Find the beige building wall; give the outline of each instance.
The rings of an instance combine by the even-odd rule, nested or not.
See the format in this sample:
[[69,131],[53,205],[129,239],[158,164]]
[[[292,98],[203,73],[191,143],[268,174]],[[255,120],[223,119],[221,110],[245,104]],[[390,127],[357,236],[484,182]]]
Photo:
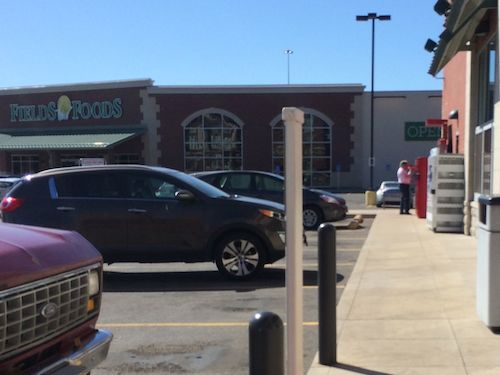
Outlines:
[[[373,178],[375,189],[385,180],[395,180],[400,160],[406,159],[413,164],[417,157],[428,156],[430,149],[436,146],[436,141],[405,141],[405,122],[424,122],[429,118],[441,118],[442,91],[432,91],[397,91],[375,92],[374,99],[374,153],[375,162]],[[368,163],[370,152],[370,92],[364,92],[363,97],[362,113],[363,119],[362,136],[356,143],[355,150],[357,161],[361,166],[363,182],[362,186],[368,189],[370,170]]]
[[158,145],[161,139],[158,130],[160,126],[160,122],[157,115],[159,111],[159,105],[157,105],[155,96],[149,95],[149,89],[140,90],[140,95],[142,99],[141,111],[143,115],[143,124],[147,126],[147,130],[143,137],[144,148],[143,153],[143,157],[146,165],[158,166],[161,154]]

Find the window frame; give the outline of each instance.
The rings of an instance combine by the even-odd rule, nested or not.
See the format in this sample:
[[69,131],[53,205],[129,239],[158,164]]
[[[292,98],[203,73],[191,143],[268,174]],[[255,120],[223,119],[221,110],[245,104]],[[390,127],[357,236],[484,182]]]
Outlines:
[[[205,171],[220,170],[242,170],[244,161],[243,158],[243,122],[235,115],[227,111],[216,108],[208,108],[194,113],[184,120],[182,124],[183,130],[184,171],[188,173]],[[210,116],[220,117],[218,121],[210,122]],[[189,132],[199,133],[192,135],[187,133]],[[212,137],[208,143],[207,137]],[[236,152],[236,156],[230,154]],[[198,155],[195,154],[198,149]],[[225,136],[229,134],[229,138]]]
[[498,99],[497,87],[498,73],[497,33],[494,33],[477,55],[477,75],[478,83],[477,115],[474,139],[474,168],[473,181],[474,193],[476,196],[480,194],[490,194],[492,185],[491,172],[493,170],[492,145],[494,126],[494,107],[495,103]]
[[[331,186],[332,178],[332,144],[333,122],[321,113],[312,109],[302,109],[304,112],[304,121],[302,145],[303,145],[303,185],[309,187],[326,187]],[[272,132],[272,166],[274,173],[284,175],[285,141],[285,127],[280,115],[276,117],[271,124]],[[315,166],[326,160],[328,167],[322,169],[315,169]],[[327,139],[319,140],[315,137],[315,129],[320,133],[325,133],[322,137]],[[325,146],[325,149],[322,155],[317,154],[318,147]],[[321,183],[321,176],[326,177],[326,182]],[[323,126],[315,126],[316,122],[321,122]],[[279,135],[279,128],[283,129]],[[311,152],[306,152],[308,148]]]
[[[10,162],[11,174],[21,176],[28,174],[37,173],[40,169],[40,162],[41,164],[40,158],[38,154],[10,154]],[[16,165],[19,165],[19,169],[17,169]],[[14,159],[19,158],[19,161]]]

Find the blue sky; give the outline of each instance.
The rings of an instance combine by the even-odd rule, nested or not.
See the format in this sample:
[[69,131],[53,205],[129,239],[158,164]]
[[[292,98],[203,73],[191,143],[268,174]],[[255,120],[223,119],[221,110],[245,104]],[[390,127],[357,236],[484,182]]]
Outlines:
[[445,20],[433,11],[435,0],[402,1],[398,0],[89,0],[82,1],[59,0],[0,0],[0,67],[0,87],[11,87],[150,78],[158,85],[222,85],[287,84],[287,57],[283,50],[291,48],[294,52],[290,57],[290,84],[363,84],[370,90],[371,64],[371,22],[357,22],[354,16],[372,12],[391,15],[392,21],[375,22],[375,90],[422,90],[442,88],[442,80],[431,76],[427,72],[433,56],[422,48],[429,37],[437,41]]

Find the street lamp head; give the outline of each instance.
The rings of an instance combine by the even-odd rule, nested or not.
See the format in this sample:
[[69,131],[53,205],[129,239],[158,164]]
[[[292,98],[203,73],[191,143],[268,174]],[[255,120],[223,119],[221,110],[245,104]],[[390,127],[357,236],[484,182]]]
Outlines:
[[291,53],[292,55],[294,51],[290,49],[286,49],[285,51],[284,49],[284,53],[290,55]]
[[424,47],[425,50],[432,53],[433,52],[436,50],[437,44],[436,42],[431,39],[427,39],[427,40]]
[[391,20],[391,16],[389,15],[378,15],[375,13],[369,13],[366,15],[357,15],[356,18],[357,21],[363,21],[374,20],[387,21]]
[[445,0],[439,0],[435,3],[434,8],[435,12],[439,15],[444,15],[450,10],[451,6],[449,2]]

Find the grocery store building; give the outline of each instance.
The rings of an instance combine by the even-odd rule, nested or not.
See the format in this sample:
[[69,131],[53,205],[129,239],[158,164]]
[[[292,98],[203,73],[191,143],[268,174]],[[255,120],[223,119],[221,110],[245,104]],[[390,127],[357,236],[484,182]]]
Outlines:
[[[22,175],[53,167],[78,165],[82,159],[99,158],[108,163],[135,163],[164,166],[188,172],[221,169],[250,169],[283,172],[284,134],[281,112],[283,107],[299,107],[306,113],[303,134],[303,165],[305,185],[326,187],[334,189],[367,188],[369,183],[370,109],[371,98],[362,85],[267,85],[245,86],[156,86],[151,79],[65,85],[0,89],[0,174]],[[425,126],[425,119],[441,116],[441,91],[399,91],[394,92],[376,92],[374,98],[374,181],[393,180],[400,159],[414,160],[417,156],[426,156],[439,137],[439,129]]]

